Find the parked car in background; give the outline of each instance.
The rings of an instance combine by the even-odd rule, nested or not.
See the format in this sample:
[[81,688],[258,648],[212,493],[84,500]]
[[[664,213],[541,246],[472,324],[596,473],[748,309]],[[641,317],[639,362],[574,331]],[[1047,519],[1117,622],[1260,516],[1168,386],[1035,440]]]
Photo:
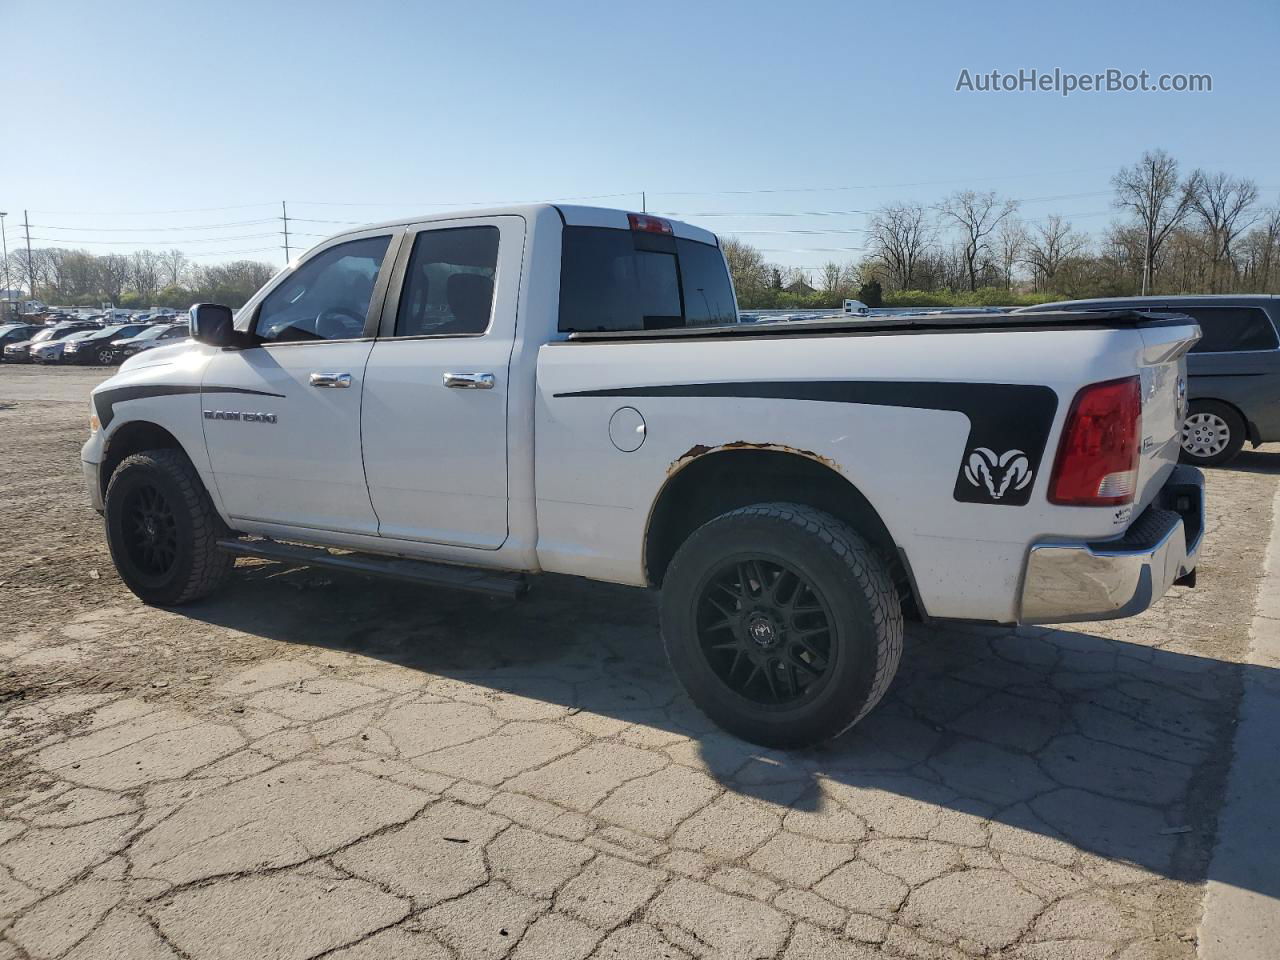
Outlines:
[[158,346],[171,344],[189,336],[189,324],[159,323],[148,327],[134,336],[117,340],[111,350],[111,363],[119,363],[126,359],[139,353]]
[[66,337],[36,344],[29,350],[29,358],[31,362],[39,364],[50,364],[63,362],[67,345],[73,345],[77,342],[98,332],[92,329],[88,329],[72,333]]
[[9,345],[27,341],[37,334],[41,328],[35,325],[26,323],[9,323],[0,326],[0,356],[4,355],[2,350]]
[[1204,295],[1109,298],[1054,303],[1021,308],[1014,313],[1068,310],[1137,309],[1184,314],[1198,321],[1203,335],[1188,356],[1188,412],[1181,431],[1182,461],[1202,466],[1224,465],[1236,457],[1247,440],[1253,447],[1280,439],[1280,297],[1265,295]]
[[9,344],[4,347],[4,358],[6,362],[29,362],[31,348],[37,344],[53,340],[60,340],[76,332],[87,330],[94,330],[98,329],[97,325],[80,322],[69,322],[41,329],[29,340]]
[[113,348],[118,341],[133,337],[145,330],[150,325],[143,323],[130,323],[110,326],[95,331],[90,335],[68,344],[62,359],[67,363],[105,365],[114,363]]

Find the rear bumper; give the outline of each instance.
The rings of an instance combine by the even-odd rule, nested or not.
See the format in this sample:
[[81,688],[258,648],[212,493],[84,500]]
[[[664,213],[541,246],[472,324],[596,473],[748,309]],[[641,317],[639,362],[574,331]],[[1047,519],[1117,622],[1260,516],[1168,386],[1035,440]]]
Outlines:
[[1147,609],[1179,579],[1188,578],[1195,572],[1204,526],[1204,479],[1199,470],[1185,465],[1177,466],[1157,498],[1118,540],[1089,543],[1042,542],[1030,547],[1021,594],[1019,623],[1055,623],[1112,619],[1135,615]]

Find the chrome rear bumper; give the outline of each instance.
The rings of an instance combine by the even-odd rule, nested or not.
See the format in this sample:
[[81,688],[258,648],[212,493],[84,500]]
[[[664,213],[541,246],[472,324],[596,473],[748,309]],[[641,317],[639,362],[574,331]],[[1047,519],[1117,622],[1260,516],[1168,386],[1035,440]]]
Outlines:
[[1204,479],[1198,469],[1179,464],[1156,499],[1118,540],[1089,543],[1042,542],[1030,547],[1021,595],[1019,623],[1055,623],[1111,619],[1132,616],[1148,608],[1176,582],[1187,577],[1192,583],[1204,527]]

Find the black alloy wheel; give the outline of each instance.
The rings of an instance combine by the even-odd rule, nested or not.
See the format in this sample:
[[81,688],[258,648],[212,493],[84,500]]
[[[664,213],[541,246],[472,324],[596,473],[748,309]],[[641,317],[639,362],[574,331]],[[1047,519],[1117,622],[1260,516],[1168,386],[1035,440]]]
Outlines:
[[138,571],[147,576],[162,578],[170,573],[176,559],[178,533],[176,515],[163,491],[153,484],[143,484],[131,489],[124,506],[126,549],[130,560]]
[[713,571],[703,583],[698,603],[697,630],[701,650],[713,672],[731,690],[750,701],[764,705],[794,704],[817,690],[830,675],[832,619],[830,608],[815,586],[793,567],[777,558],[748,556],[731,559]]

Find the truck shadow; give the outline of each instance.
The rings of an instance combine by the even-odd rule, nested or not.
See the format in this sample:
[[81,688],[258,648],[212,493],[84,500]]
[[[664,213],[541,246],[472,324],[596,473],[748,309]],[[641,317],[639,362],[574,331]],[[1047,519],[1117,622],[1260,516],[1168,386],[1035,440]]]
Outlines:
[[[401,665],[423,673],[423,689],[485,703],[520,698],[551,707],[547,716],[590,715],[590,733],[663,750],[681,763],[702,769],[728,789],[795,812],[849,809],[870,829],[889,836],[926,838],[1079,868],[1082,857],[1104,858],[1094,869],[1118,871],[1117,862],[1171,878],[1195,882],[1206,877],[1243,676],[1256,667],[1163,650],[1072,629],[910,626],[901,670],[884,702],[854,730],[823,748],[789,752],[757,748],[721,732],[692,707],[670,673],[659,638],[655,595],[645,591],[548,575],[526,599],[517,603],[264,563],[239,567],[235,584],[219,598],[185,609],[197,619],[283,642],[341,651]],[[1272,896],[1280,896],[1280,870],[1267,877],[1215,877]],[[1165,613],[1167,633],[1176,633],[1176,614]]]
[[1275,445],[1268,445],[1267,449],[1244,450],[1227,466],[1221,469],[1238,472],[1265,474],[1280,474],[1280,449]]

